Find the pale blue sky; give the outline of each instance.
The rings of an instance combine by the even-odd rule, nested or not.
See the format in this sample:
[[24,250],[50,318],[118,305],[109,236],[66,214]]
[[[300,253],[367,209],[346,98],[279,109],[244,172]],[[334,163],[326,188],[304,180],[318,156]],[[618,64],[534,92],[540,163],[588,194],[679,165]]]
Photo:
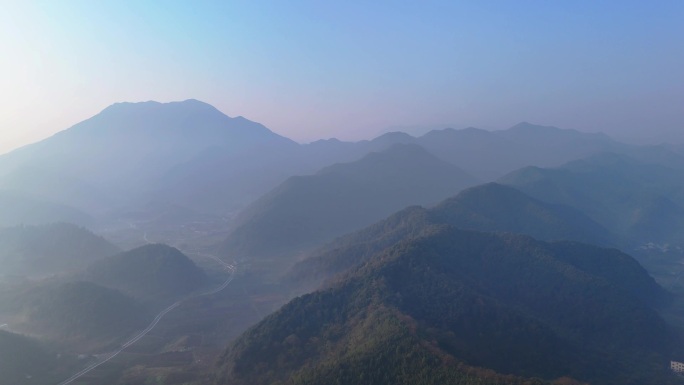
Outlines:
[[335,136],[344,139],[370,138],[392,126],[446,126],[503,129],[523,120],[560,127],[661,140],[684,132],[684,1],[386,1],[0,1],[0,152],[44,137],[89,117],[115,102],[157,100],[162,102],[194,98],[208,102],[230,116],[243,115],[295,140],[306,141]]

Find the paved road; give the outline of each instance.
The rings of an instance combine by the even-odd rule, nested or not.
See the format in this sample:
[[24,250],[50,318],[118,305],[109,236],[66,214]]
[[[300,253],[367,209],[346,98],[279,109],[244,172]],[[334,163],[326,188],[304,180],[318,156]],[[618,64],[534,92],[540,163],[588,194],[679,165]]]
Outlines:
[[92,364],[59,384],[60,385],[68,385],[74,381],[115,357],[128,347],[134,344],[155,328],[161,319],[168,313],[177,307],[183,302],[190,299],[208,295],[216,294],[226,288],[234,278],[236,267],[223,261],[219,258],[210,254],[194,253],[198,255],[213,259],[230,271],[230,275],[223,284],[213,290],[180,300],[176,302],[160,312],[150,324],[148,327],[122,345],[119,349],[107,355],[106,354],[102,360]]

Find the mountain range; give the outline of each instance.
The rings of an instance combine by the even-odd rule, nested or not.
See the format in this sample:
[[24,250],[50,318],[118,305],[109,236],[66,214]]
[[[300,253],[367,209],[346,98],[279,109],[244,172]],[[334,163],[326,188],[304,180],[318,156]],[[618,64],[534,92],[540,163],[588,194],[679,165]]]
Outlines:
[[[147,324],[155,312],[182,298],[188,299],[164,320],[153,342],[111,366],[85,381],[240,384],[374,383],[379,384],[607,384],[678,383],[667,370],[669,360],[684,356],[678,322],[682,318],[680,290],[665,291],[634,258],[618,249],[634,252],[645,247],[676,248],[684,235],[684,153],[679,146],[627,146],[602,135],[522,123],[503,131],[436,129],[418,138],[398,131],[356,143],[330,139],[300,145],[242,117],[230,118],[204,102],[192,100],[172,103],[120,103],[48,139],[0,156],[0,227],[0,254],[4,273],[29,276],[0,281],[0,320],[14,331],[29,333],[41,341],[0,333],[0,343],[35,352],[37,361],[54,354],[43,342],[71,352],[106,352]],[[177,248],[151,243],[125,252],[79,225],[99,230],[122,245],[139,245],[150,238],[168,242],[206,257],[205,272]],[[227,279],[208,257],[235,261],[231,284],[223,291],[199,299],[189,298],[210,282]],[[668,267],[657,282],[675,283],[682,268]],[[223,349],[223,344],[259,318],[259,322]],[[293,299],[279,310],[266,315],[289,298]],[[674,263],[680,254],[666,255]]]
[[476,179],[457,167],[436,157],[417,145],[403,145],[399,144],[381,152],[372,152],[356,162],[338,164],[327,167],[312,175],[292,177],[245,209],[238,219],[238,226],[221,246],[223,253],[251,257],[275,256],[305,250],[335,237],[375,222],[404,207],[415,204],[433,204],[463,189],[476,183]]
[[632,249],[647,243],[668,243],[680,244],[684,236],[684,168],[675,168],[673,163],[669,161],[665,164],[653,160],[645,161],[626,154],[605,153],[584,159],[570,162],[558,168],[527,167],[506,176],[499,181],[514,187],[538,199],[548,202],[562,204],[576,208],[620,237],[624,246]]
[[622,151],[626,147],[600,134],[589,134],[523,123],[503,131],[488,131],[471,128],[462,130],[436,130],[418,138],[401,133],[388,133],[370,141],[350,142],[328,140],[302,145],[276,134],[259,124],[241,117],[231,118],[207,104],[193,99],[181,102],[165,103],[150,102],[114,104],[93,117],[44,140],[0,156],[0,189],[7,189],[30,195],[36,199],[75,208],[98,218],[121,211],[125,207],[144,207],[150,202],[164,202],[202,213],[230,214],[252,202],[293,175],[306,175],[336,163],[352,162],[370,153],[384,150],[395,144],[416,144],[483,181],[489,181],[523,166],[556,166],[568,161],[606,150]]
[[150,182],[160,179],[172,168],[189,161],[206,151],[216,148],[227,154],[250,153],[256,151],[258,147],[278,144],[282,146],[297,146],[294,142],[273,133],[261,125],[240,117],[230,118],[209,105],[195,100],[167,103],[148,102],[140,103],[120,103],[110,106],[95,116],[40,142],[22,148],[0,157],[0,186],[33,193],[36,196],[77,207],[93,213],[131,203],[131,200],[155,188]]
[[[610,246],[615,242],[614,236],[606,229],[579,211],[565,205],[544,203],[508,186],[495,183],[489,183],[470,188],[430,208],[415,206],[404,209],[375,224],[336,239],[310,253],[290,270],[287,275],[289,281],[307,288],[314,288],[323,281],[364,263],[371,256],[404,239],[419,236],[429,227],[447,225],[462,229],[486,232],[525,234],[544,241],[578,241]],[[646,273],[637,263],[632,267],[637,275]]]

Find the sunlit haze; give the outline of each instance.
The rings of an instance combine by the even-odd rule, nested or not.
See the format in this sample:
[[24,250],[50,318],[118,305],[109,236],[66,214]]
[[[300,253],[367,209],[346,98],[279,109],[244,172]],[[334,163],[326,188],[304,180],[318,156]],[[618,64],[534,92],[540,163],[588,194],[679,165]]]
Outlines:
[[684,1],[548,1],[321,2],[317,1],[212,2],[150,1],[4,1],[0,17],[0,153],[49,136],[95,114],[114,102],[156,100],[162,102],[195,98],[211,104],[229,116],[241,115],[263,124],[278,133],[304,143],[321,138],[364,139],[396,128],[416,134],[430,128],[446,126],[503,129],[523,121],[593,132],[601,130],[618,138],[654,142],[671,140],[683,142],[684,95]]

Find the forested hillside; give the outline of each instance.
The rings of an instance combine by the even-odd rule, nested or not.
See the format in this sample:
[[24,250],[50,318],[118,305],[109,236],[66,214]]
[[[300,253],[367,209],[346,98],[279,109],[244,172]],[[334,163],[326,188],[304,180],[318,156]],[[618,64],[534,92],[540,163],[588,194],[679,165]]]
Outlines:
[[296,299],[243,335],[223,356],[220,383],[322,383],[338,377],[344,383],[356,383],[362,378],[373,378],[375,383],[434,383],[463,375],[458,368],[459,363],[492,369],[501,373],[551,380],[565,376],[601,384],[639,384],[657,379],[659,383],[674,383],[665,369],[665,363],[677,344],[678,338],[652,308],[663,298],[663,291],[634,261],[613,251],[574,243],[544,243],[525,236],[499,235],[458,230],[450,226],[439,225],[374,255],[331,287]]
[[[410,207],[366,228],[339,238],[327,244],[311,254],[292,269],[290,277],[293,281],[315,282],[319,279],[329,277],[362,262],[372,254],[404,238],[420,234],[428,224],[448,224],[458,228],[491,232],[508,232],[530,235],[541,240],[565,240],[582,241],[605,245],[613,245],[617,242],[616,237],[603,227],[577,210],[560,204],[548,204],[530,197],[514,188],[494,183],[489,183],[466,189],[456,196],[445,200],[432,208]],[[638,270],[644,271],[639,265]]]

